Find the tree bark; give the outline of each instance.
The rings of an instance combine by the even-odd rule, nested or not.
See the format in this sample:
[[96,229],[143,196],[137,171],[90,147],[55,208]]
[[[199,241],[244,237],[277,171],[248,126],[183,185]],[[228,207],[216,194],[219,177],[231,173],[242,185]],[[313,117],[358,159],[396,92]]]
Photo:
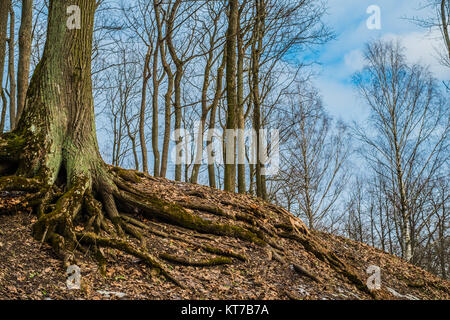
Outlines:
[[[237,39],[238,56],[237,63],[237,123],[238,133],[237,137],[238,141],[237,148],[238,157],[238,162],[237,167],[238,171],[237,175],[238,181],[238,192],[242,194],[246,192],[246,187],[245,156],[245,150],[244,131],[245,127],[244,104],[244,63],[245,49],[243,41],[243,37],[244,35],[239,23],[238,22]],[[239,15],[238,21],[241,20]]]
[[139,135],[141,147],[142,159],[142,164],[143,162],[142,168],[144,173],[148,173],[148,164],[147,149],[145,135],[145,117],[146,103],[147,85],[149,80],[151,76],[150,67],[150,61],[152,53],[152,49],[151,46],[148,46],[146,56],[145,54],[144,68],[142,76],[142,84],[141,101],[139,123]]
[[236,169],[235,152],[235,138],[234,131],[236,127],[236,111],[237,107],[236,84],[236,39],[238,19],[239,0],[229,0],[229,9],[228,26],[226,44],[227,49],[226,72],[227,113],[226,128],[225,138],[227,147],[225,147],[225,153],[224,188],[226,191],[235,192]]
[[[166,39],[169,52],[172,59],[175,64],[176,69],[175,71],[174,86],[175,90],[174,105],[174,111],[175,119],[174,123],[176,150],[176,159],[179,159],[181,150],[181,146],[182,138],[180,134],[182,116],[181,103],[181,81],[183,76],[184,70],[184,63],[178,56],[175,48],[172,41],[174,24],[176,15],[179,7],[181,3],[181,0],[176,0],[171,10],[166,26]],[[175,163],[175,181],[181,181],[182,169],[181,163]]]
[[167,90],[165,96],[165,105],[164,126],[163,149],[162,151],[160,177],[166,177],[169,151],[170,136],[171,124],[171,100],[173,91],[174,83],[174,76],[170,66],[166,58],[166,50],[165,45],[163,39],[164,39],[162,31],[163,29],[162,23],[160,15],[160,4],[155,0],[154,2],[155,18],[157,26],[158,37],[160,51],[161,61],[165,72],[168,78],[167,83]]
[[22,113],[25,101],[26,92],[28,88],[29,75],[30,71],[31,43],[32,45],[32,26],[33,4],[33,0],[23,0],[22,4],[21,23],[19,31],[19,54],[17,78],[17,112],[16,121],[17,123]]
[[[7,27],[9,11],[9,1],[2,0],[0,3],[0,94],[2,94],[2,98],[4,97],[3,88],[3,79],[5,62],[6,50],[6,45]],[[3,125],[0,132],[3,132],[4,126],[4,120],[3,121]],[[2,111],[2,116],[4,111],[6,114],[6,109]]]
[[159,135],[158,118],[158,103],[159,87],[160,81],[157,76],[158,68],[158,57],[161,43],[157,38],[156,43],[153,55],[153,82],[152,105],[152,147],[154,159],[154,176],[157,177],[160,175],[160,154],[158,146]]
[[14,55],[15,39],[15,17],[14,10],[12,5],[12,1],[10,1],[9,9],[10,13],[10,31],[8,43],[9,54],[8,63],[8,69],[10,84],[10,101],[9,99],[10,105],[9,107],[10,111],[10,131],[14,130],[16,123],[16,85]]
[[252,49],[252,63],[251,61],[252,69],[252,88],[251,88],[253,99],[253,127],[256,133],[256,160],[255,169],[256,191],[257,196],[267,200],[267,196],[265,184],[265,178],[262,174],[261,152],[262,153],[261,147],[260,130],[262,126],[261,121],[261,105],[259,89],[259,78],[260,60],[262,48],[262,41],[263,33],[262,29],[264,25],[264,12],[263,1],[259,0],[256,0],[256,20],[254,30]]
[[48,178],[51,183],[55,181],[61,166],[65,167],[69,185],[73,184],[81,174],[87,174],[91,172],[97,172],[102,161],[98,149],[95,129],[91,74],[91,59],[94,16],[96,5],[95,1],[89,0],[79,0],[73,2],[81,8],[81,29],[70,29],[66,27],[67,13],[67,3],[63,1],[50,1],[47,39],[42,57],[33,75],[27,95],[23,115],[19,121],[18,129],[26,138],[31,150],[26,150],[23,156],[28,161],[22,161],[19,171],[23,174],[30,176],[40,173]]

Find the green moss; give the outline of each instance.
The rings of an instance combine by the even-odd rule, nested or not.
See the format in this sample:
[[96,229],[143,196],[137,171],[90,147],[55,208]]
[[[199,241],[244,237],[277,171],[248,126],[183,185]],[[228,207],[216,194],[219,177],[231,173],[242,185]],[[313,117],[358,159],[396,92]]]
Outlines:
[[202,249],[206,251],[207,252],[219,255],[233,257],[245,262],[247,259],[246,257],[242,255],[229,250],[226,251],[221,249],[209,246],[202,246]]
[[5,191],[23,191],[36,192],[40,189],[41,185],[38,180],[19,176],[8,176],[4,177],[0,177],[0,190]]
[[264,240],[260,238],[257,234],[239,226],[228,224],[221,224],[213,222],[187,212],[184,208],[176,204],[172,203],[153,197],[140,198],[135,195],[126,195],[131,198],[124,199],[131,205],[136,205],[145,212],[150,215],[189,229],[204,233],[209,233],[217,235],[234,237],[260,245],[264,246],[266,244]]
[[162,259],[178,264],[192,266],[214,266],[226,264],[231,264],[232,262],[233,261],[229,258],[223,257],[215,257],[210,259],[200,260],[193,260],[183,257],[176,256],[165,253],[162,253],[158,256]]
[[290,232],[294,231],[294,227],[293,229],[292,225],[284,224],[275,224],[277,225],[273,225],[277,228],[284,230],[288,232]]
[[141,181],[141,177],[136,173],[137,172],[132,170],[128,170],[118,167],[114,167],[113,170],[117,175],[126,181],[134,183],[138,183]]
[[0,140],[0,160],[17,160],[22,152],[25,145],[26,141],[23,135],[21,135],[14,133],[5,133]]

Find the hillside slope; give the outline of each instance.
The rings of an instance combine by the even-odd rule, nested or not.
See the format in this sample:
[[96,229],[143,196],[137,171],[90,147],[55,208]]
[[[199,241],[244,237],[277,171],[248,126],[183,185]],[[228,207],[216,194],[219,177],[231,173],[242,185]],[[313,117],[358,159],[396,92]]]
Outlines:
[[[163,199],[177,203],[196,215],[210,221],[231,224],[245,228],[264,238],[265,243],[257,243],[236,238],[200,233],[159,221],[150,221],[136,213],[140,219],[132,221],[145,237],[145,247],[154,255],[166,260],[171,273],[183,286],[178,286],[166,279],[134,257],[112,249],[104,250],[108,260],[106,274],[100,275],[96,262],[87,254],[79,256],[77,263],[81,270],[81,290],[68,290],[66,284],[66,271],[49,246],[39,243],[31,237],[31,225],[35,218],[21,201],[22,194],[0,193],[0,213],[14,205],[17,215],[0,215],[0,299],[242,299],[450,299],[450,283],[404,261],[367,245],[329,234],[309,231],[300,220],[284,210],[253,197],[228,193],[203,186],[176,182],[165,179],[146,176],[133,186]],[[365,284],[369,275],[365,272],[370,264],[381,267],[381,290],[369,291]],[[143,245],[137,241],[128,240],[136,246]]]

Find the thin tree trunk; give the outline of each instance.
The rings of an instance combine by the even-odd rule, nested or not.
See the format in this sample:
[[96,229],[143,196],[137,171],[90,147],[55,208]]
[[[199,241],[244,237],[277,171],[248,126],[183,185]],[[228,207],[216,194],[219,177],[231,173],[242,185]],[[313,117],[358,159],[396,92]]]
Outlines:
[[9,11],[9,1],[3,0],[1,1],[0,2],[0,89],[3,93],[3,79],[5,62],[6,50],[6,45],[7,27]]
[[450,38],[448,28],[448,20],[447,22],[448,17],[446,11],[446,1],[449,1],[447,0],[441,0],[440,13],[441,14],[442,30],[444,37],[445,42],[448,53],[448,56],[450,60]]
[[[174,109],[175,119],[174,128],[175,132],[176,154],[176,159],[181,159],[181,146],[182,138],[180,134],[182,116],[181,105],[181,82],[184,71],[184,62],[180,60],[178,56],[172,41],[173,33],[173,26],[175,18],[178,8],[181,3],[181,0],[176,0],[171,10],[169,18],[166,25],[166,39],[169,52],[171,57],[175,64],[176,69],[175,74],[174,82],[175,92]],[[182,167],[178,160],[175,164],[175,181],[181,181]]]
[[16,83],[15,76],[16,78],[15,71],[14,55],[15,39],[15,17],[14,10],[12,5],[12,1],[10,1],[10,8],[9,6],[10,14],[10,31],[8,44],[9,50],[8,69],[10,84],[10,115],[10,131],[14,130],[16,123]]
[[244,129],[245,125],[244,108],[244,60],[245,50],[243,40],[243,35],[240,27],[238,23],[237,38],[238,55],[237,68],[237,117],[238,139],[237,149],[238,157],[238,162],[237,167],[238,171],[237,175],[238,185],[238,193],[246,193],[246,187],[245,156],[245,152]]
[[158,104],[159,86],[160,82],[157,76],[158,59],[160,43],[159,39],[156,39],[156,45],[154,50],[153,59],[153,85],[152,108],[152,147],[154,158],[154,176],[158,177],[160,174],[160,155],[158,147],[159,134],[158,121]]
[[142,159],[142,166],[143,172],[148,173],[148,162],[147,149],[145,135],[145,119],[146,103],[147,85],[148,81],[151,76],[150,67],[150,62],[152,51],[151,46],[148,46],[144,64],[144,68],[142,76],[142,82],[141,101],[139,121],[139,135],[141,147]]
[[[205,130],[208,112],[212,107],[211,105],[208,109],[207,102],[207,96],[210,79],[210,74],[213,62],[213,53],[214,53],[212,49],[214,45],[212,38],[210,41],[210,50],[203,75],[203,82],[201,98],[201,110],[200,125],[198,131],[196,145],[195,157],[190,182],[193,183],[197,183],[198,179],[199,172],[202,160],[203,148],[204,130]],[[218,74],[221,83],[223,73],[222,75]],[[214,99],[213,104],[216,103]]]
[[229,0],[229,12],[227,36],[226,42],[227,50],[226,73],[227,111],[226,132],[225,136],[226,142],[224,157],[225,161],[224,180],[224,189],[231,192],[235,191],[236,170],[235,151],[235,138],[234,131],[236,127],[236,109],[237,104],[236,89],[236,39],[238,20],[238,16],[239,0]]
[[5,94],[3,88],[0,87],[0,93],[2,102],[2,106],[0,118],[0,134],[4,132],[5,122],[6,118],[7,104],[7,99]]
[[28,86],[30,67],[31,50],[32,40],[32,27],[33,5],[33,0],[23,0],[22,2],[21,23],[19,31],[19,54],[17,78],[17,109],[16,124],[23,111],[26,93]]
[[259,64],[262,47],[262,30],[264,22],[264,8],[261,0],[256,0],[256,20],[254,30],[252,49],[252,89],[254,114],[253,115],[253,127],[256,133],[256,163],[255,167],[256,191],[257,196],[266,199],[267,197],[265,186],[265,180],[262,176],[261,147],[260,131],[261,127],[261,106],[259,90]]
[[216,87],[214,99],[211,107],[209,123],[208,128],[207,143],[208,165],[208,170],[209,186],[215,188],[216,188],[216,182],[214,158],[212,154],[212,148],[213,144],[212,139],[212,133],[215,126],[216,118],[216,114],[218,105],[223,93],[223,78],[225,66],[227,58],[226,46],[223,51],[223,55],[221,64],[218,69],[217,74]]
[[162,28],[162,23],[161,21],[159,3],[155,0],[154,2],[155,16],[158,32],[158,40],[160,43],[160,52],[161,60],[164,70],[167,75],[168,79],[167,84],[167,90],[165,96],[164,134],[163,141],[163,148],[162,153],[161,164],[160,177],[166,177],[168,160],[170,138],[171,122],[171,101],[173,90],[173,79],[174,77],[166,58],[166,53],[165,46],[163,41]]

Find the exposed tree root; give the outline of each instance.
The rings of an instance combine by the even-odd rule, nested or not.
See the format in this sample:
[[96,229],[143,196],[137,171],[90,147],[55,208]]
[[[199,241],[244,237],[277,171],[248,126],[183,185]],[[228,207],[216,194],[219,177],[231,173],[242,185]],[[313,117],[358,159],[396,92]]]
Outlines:
[[202,211],[221,216],[229,218],[233,217],[230,215],[224,210],[218,207],[203,204],[195,202],[191,203],[185,202],[179,203],[182,207],[189,209]]
[[127,253],[137,257],[150,266],[157,269],[169,280],[181,287],[184,287],[178,280],[171,276],[169,272],[165,271],[168,269],[158,259],[154,257],[150,254],[144,251],[135,248],[124,240],[110,238],[106,238],[100,237],[93,233],[90,232],[86,233],[77,233],[77,238],[81,243],[85,243],[100,247],[107,247],[116,249]]
[[174,263],[189,266],[213,266],[226,264],[230,264],[233,262],[232,259],[224,257],[215,257],[210,259],[200,260],[195,260],[184,257],[177,256],[166,253],[161,253],[159,256],[160,258],[168,261]]
[[297,264],[292,264],[294,270],[301,275],[303,275],[317,282],[322,282],[322,280],[317,276],[307,270],[301,266]]
[[351,267],[346,264],[333,253],[328,250],[321,245],[316,241],[310,237],[302,234],[296,233],[290,233],[282,232],[279,236],[292,239],[302,244],[305,249],[309,252],[313,254],[315,257],[331,266],[336,271],[344,276],[360,290],[368,294],[374,298],[377,298],[375,292],[371,291],[357,275],[355,271]]
[[39,191],[42,186],[42,183],[35,179],[30,178],[26,178],[18,176],[5,176],[0,178],[0,191],[18,191],[35,192]]
[[[60,164],[57,170],[67,176],[61,180],[54,171],[46,168],[34,169],[32,174],[23,174],[23,165],[18,176],[11,171],[14,167],[10,162],[19,158],[15,154],[20,148],[22,139],[18,136],[11,134],[0,139],[0,163],[5,164],[0,168],[7,168],[8,175],[0,177],[0,191],[18,191],[27,193],[26,202],[34,209],[38,219],[33,226],[33,236],[39,241],[48,243],[67,265],[75,261],[77,252],[90,252],[97,261],[101,272],[105,271],[107,261],[102,248],[112,248],[135,256],[177,285],[182,286],[179,280],[174,278],[160,259],[179,264],[197,266],[209,266],[233,263],[233,259],[247,261],[246,256],[229,249],[224,249],[191,240],[190,237],[202,237],[208,240],[215,240],[210,235],[232,237],[264,247],[270,248],[270,257],[286,266],[292,266],[296,272],[320,283],[321,278],[299,265],[285,260],[277,251],[285,252],[279,244],[279,237],[291,238],[302,244],[305,249],[343,275],[363,291],[374,296],[351,268],[344,263],[335,255],[324,248],[311,237],[308,230],[301,221],[296,221],[288,212],[276,207],[271,212],[255,206],[245,206],[229,201],[221,201],[222,205],[231,206],[241,212],[233,213],[226,209],[197,201],[193,202],[170,202],[138,189],[135,185],[146,175],[135,171],[107,166],[102,162],[88,170],[78,171],[76,163],[71,165],[69,172],[64,171],[64,164]],[[141,232],[145,230],[162,238],[169,238],[186,243],[195,248],[212,255],[212,258],[199,260],[162,253],[156,257],[149,253],[146,247],[146,236]],[[191,210],[209,213],[218,216],[221,222],[203,218],[191,212]],[[178,227],[170,232],[165,232],[163,226],[156,221],[172,224]],[[145,216],[151,221],[145,224],[136,218],[137,214]],[[280,214],[275,224],[268,223],[276,211]],[[190,233],[182,230],[190,229]],[[132,240],[137,239],[139,244]],[[227,220],[232,223],[222,222]]]
[[[311,279],[316,282],[321,283],[322,279],[316,275],[299,265],[295,263],[292,263],[291,265],[294,271],[303,276],[305,276]],[[274,250],[270,249],[271,254],[273,259],[277,261],[283,265],[289,265],[289,263]]]
[[199,243],[177,235],[160,231],[150,226],[128,216],[122,214],[122,218],[127,221],[154,234],[164,238],[169,238],[187,243],[206,252],[226,257],[230,257],[235,258],[244,262],[248,259],[243,255],[235,252],[230,249],[224,250],[219,248],[206,245],[203,245]]
[[[263,233],[251,227],[247,228],[233,224],[219,223],[208,220],[191,213],[187,208],[212,213],[232,220],[232,216],[222,209],[195,203],[178,204],[166,201],[138,190],[133,185],[141,180],[143,175],[131,170],[110,167],[101,163],[94,170],[80,171],[73,163],[67,173],[64,169],[64,163],[58,170],[64,176],[44,167],[32,169],[31,174],[22,169],[14,174],[0,177],[0,191],[26,192],[25,200],[37,215],[37,221],[32,228],[35,239],[42,243],[49,243],[56,253],[64,262],[65,266],[76,262],[77,251],[90,253],[97,261],[101,272],[105,272],[107,260],[101,248],[112,248],[137,257],[152,268],[158,269],[163,276],[180,286],[180,281],[171,276],[166,265],[147,251],[145,243],[145,238],[140,230],[144,229],[161,237],[170,238],[187,243],[213,256],[211,259],[197,260],[161,253],[160,258],[174,263],[199,266],[208,266],[233,263],[233,258],[246,262],[246,257],[229,249],[223,249],[208,245],[201,244],[186,237],[191,235],[179,229],[179,234],[167,233],[158,228],[150,227],[158,221],[167,222],[193,231],[195,236],[201,236],[209,240],[213,240],[208,234],[238,238],[262,246],[266,245]],[[0,136],[0,162],[5,163],[19,159],[16,155],[22,145],[20,137],[14,135]],[[132,217],[135,213],[143,214],[151,220],[151,224],[145,224]],[[140,240],[140,245],[135,244],[129,237]]]
[[115,193],[116,198],[130,211],[137,208],[145,215],[152,219],[157,219],[203,233],[208,233],[221,236],[227,236],[234,237],[260,245],[265,245],[265,241],[258,235],[248,229],[239,226],[228,224],[221,224],[206,220],[196,215],[191,214],[181,206],[177,204],[164,201],[153,196],[142,196],[126,191]]

